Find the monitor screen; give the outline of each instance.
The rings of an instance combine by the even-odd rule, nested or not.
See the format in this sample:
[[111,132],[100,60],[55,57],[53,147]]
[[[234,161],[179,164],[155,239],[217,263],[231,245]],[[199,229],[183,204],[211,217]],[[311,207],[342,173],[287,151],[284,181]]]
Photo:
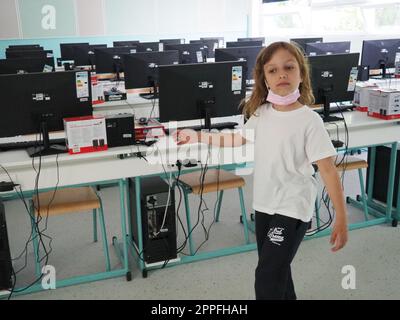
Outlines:
[[53,51],[51,50],[41,50],[43,49],[38,50],[32,49],[34,50],[18,50],[6,51],[6,58],[30,58],[28,57],[37,58],[53,58],[54,56]]
[[369,66],[370,69],[382,69],[383,67],[388,68],[394,68],[396,54],[400,55],[400,39],[386,39],[382,40],[364,40],[362,49],[361,64],[363,66]]
[[346,53],[350,53],[350,46],[351,42],[349,41],[345,41],[341,42],[333,42],[311,43],[306,43],[306,48],[305,52],[307,56],[323,55],[338,54]]
[[123,62],[122,58],[124,54],[137,53],[137,46],[133,47],[119,47],[109,48],[95,49],[96,69],[96,73],[115,73],[119,74],[119,73],[124,71]]
[[206,51],[207,53],[207,57],[210,58],[215,58],[215,49],[216,49],[220,47],[219,42],[218,40],[190,40],[190,43],[193,44],[201,44]]
[[224,37],[200,37],[200,40],[209,40],[218,41],[219,45],[219,48],[222,48],[224,46],[225,40],[224,42]]
[[132,47],[138,44],[141,41],[135,40],[130,40],[126,41],[114,41],[113,43],[113,47],[118,47],[125,46]]
[[248,37],[246,38],[238,38],[237,40],[238,42],[253,41],[262,41],[263,45],[265,44],[265,37]]
[[358,69],[359,53],[352,53],[348,54],[339,54],[312,56],[308,57],[311,74],[312,88],[316,104],[324,104],[324,121],[331,121],[329,114],[329,109],[330,103],[349,101],[353,100],[358,73]]
[[54,71],[54,58],[38,58],[15,58],[0,60],[0,74],[8,74],[27,73],[51,71]]
[[64,60],[73,60],[74,48],[74,47],[79,46],[89,46],[89,43],[60,43],[61,59]]
[[77,66],[91,66],[96,64],[95,57],[95,49],[100,49],[107,48],[107,44],[94,44],[96,45],[82,46],[75,46],[73,49],[72,58],[73,56],[74,64]]
[[159,51],[163,51],[163,43],[157,42],[142,42],[144,43],[139,43],[137,46],[137,52],[148,52]]
[[0,75],[0,87],[8,93],[2,97],[1,101],[2,109],[5,110],[0,118],[0,137],[9,137],[36,133],[40,133],[41,122],[45,121],[49,131],[55,131],[64,130],[63,118],[77,116],[84,116],[92,114],[90,77],[89,71],[67,71],[63,72],[36,73],[9,75]]
[[11,49],[29,49],[27,50],[34,48],[38,48],[42,47],[38,44],[31,44],[27,45],[9,45],[8,48]]
[[179,39],[161,39],[158,41],[164,44],[164,45],[167,44],[185,44],[185,39],[181,39],[183,38]]
[[246,61],[246,84],[251,86],[253,78],[253,71],[256,61],[257,57],[259,53],[264,47],[239,47],[216,49],[215,54],[215,62],[224,61]]
[[207,126],[207,118],[216,117],[222,117],[240,114],[239,105],[242,100],[245,96],[245,78],[244,76],[245,64],[242,60],[237,62],[223,62],[166,66],[159,66],[160,87],[159,100],[160,122],[188,120],[206,118],[206,128]]
[[321,37],[316,37],[312,38],[294,38],[290,39],[290,42],[293,43],[293,42],[297,44],[303,51],[304,53],[306,50],[306,44],[309,43],[319,43],[323,42],[323,38]]
[[179,63],[179,51],[164,51],[162,52],[147,52],[124,55],[124,66],[125,70],[124,74],[125,80],[125,89],[145,88],[157,86],[159,82],[158,67],[162,65],[170,65]]
[[179,51],[179,64],[197,63],[201,63],[206,62],[207,56],[207,51],[202,44],[181,44],[177,45],[165,44],[164,46],[164,50],[175,50]]
[[256,41],[238,41],[226,42],[226,46],[227,48],[234,47],[244,47],[255,46],[259,46],[257,47],[263,46],[263,42],[259,40],[254,40]]

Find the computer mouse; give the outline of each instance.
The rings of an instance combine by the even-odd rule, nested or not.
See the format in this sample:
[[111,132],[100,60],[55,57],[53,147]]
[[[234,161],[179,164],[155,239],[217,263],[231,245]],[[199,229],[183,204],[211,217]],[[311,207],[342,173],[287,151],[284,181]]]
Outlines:
[[144,125],[145,125],[149,122],[148,121],[146,117],[143,117],[139,118],[139,124]]

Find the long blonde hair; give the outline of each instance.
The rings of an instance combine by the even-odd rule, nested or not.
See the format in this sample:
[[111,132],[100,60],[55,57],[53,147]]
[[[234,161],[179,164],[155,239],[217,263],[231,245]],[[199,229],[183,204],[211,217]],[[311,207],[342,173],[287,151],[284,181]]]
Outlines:
[[283,42],[274,42],[267,47],[260,51],[257,57],[253,75],[255,82],[251,96],[249,100],[243,103],[243,113],[247,119],[251,117],[258,108],[260,106],[265,103],[265,100],[268,94],[268,90],[265,83],[264,65],[269,62],[276,51],[280,49],[284,49],[294,56],[299,65],[302,81],[299,87],[300,95],[299,102],[305,105],[313,104],[315,100],[313,94],[311,84],[309,68],[308,62],[300,48],[293,44],[281,41]]

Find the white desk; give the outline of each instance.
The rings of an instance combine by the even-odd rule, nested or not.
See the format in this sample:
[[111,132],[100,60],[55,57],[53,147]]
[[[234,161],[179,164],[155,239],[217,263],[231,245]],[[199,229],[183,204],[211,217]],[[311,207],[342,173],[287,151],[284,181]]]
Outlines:
[[[249,144],[236,148],[225,148],[221,149],[197,144],[183,146],[179,149],[170,137],[165,137],[151,147],[120,147],[101,152],[76,155],[63,154],[58,156],[60,187],[80,184],[119,179],[121,181],[129,177],[135,177],[139,178],[147,175],[162,174],[166,171],[177,171],[174,167],[160,164],[159,161],[168,159],[168,164],[173,164],[175,159],[184,159],[192,157],[205,162],[209,150],[211,154],[211,164],[219,165],[225,165],[241,163],[251,163],[254,158],[254,145]],[[348,112],[344,114],[348,126],[350,143],[349,147],[353,148],[396,143],[400,140],[400,128],[396,120],[385,121],[368,117],[365,113],[355,112]],[[32,167],[32,162],[25,151],[11,151],[0,153],[0,164],[7,169],[13,178],[14,182],[19,183],[25,191],[34,189],[34,183],[36,175]],[[57,178],[56,159],[55,155],[42,158],[42,165],[41,178],[39,184],[40,189],[53,188],[56,184]],[[339,139],[344,141],[344,124],[340,122],[335,125],[329,123],[325,124],[332,138],[336,140],[336,131],[339,130]],[[126,216],[124,199],[125,185],[120,183],[121,207],[121,217],[125,222]],[[134,156],[120,159],[119,155],[136,153],[139,151],[145,153],[148,161]],[[387,209],[386,217],[381,223],[390,219],[392,211],[391,200]],[[394,177],[389,184],[389,192],[393,195]],[[127,259],[126,248],[127,243],[123,240],[124,248],[123,257]],[[390,172],[394,172],[395,162],[392,157]],[[121,233],[123,238],[126,233],[126,226],[122,225]],[[253,249],[256,247],[247,245],[243,250]],[[123,264],[128,268],[126,259]]]

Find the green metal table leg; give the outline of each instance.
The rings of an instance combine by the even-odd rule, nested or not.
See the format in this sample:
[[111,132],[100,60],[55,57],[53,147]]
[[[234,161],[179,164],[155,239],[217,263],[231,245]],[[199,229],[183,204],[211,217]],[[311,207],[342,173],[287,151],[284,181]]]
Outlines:
[[184,198],[186,215],[188,231],[189,247],[189,249],[190,255],[194,255],[195,250],[194,249],[194,245],[192,237],[192,230],[190,212],[189,201],[188,196],[188,192],[187,188],[183,187]]
[[219,193],[218,198],[216,217],[216,222],[219,222],[220,212],[222,201],[224,192],[222,189]]
[[142,226],[141,214],[140,213],[142,212],[141,205],[141,185],[140,180],[142,179],[138,176],[133,180],[135,180],[136,212],[137,231],[138,239],[136,239],[137,243],[139,259],[138,260],[139,267],[142,272],[145,270],[143,246],[143,235],[141,226]]
[[391,148],[391,153],[389,169],[389,177],[388,186],[387,190],[388,190],[386,205],[386,217],[388,223],[392,220],[392,212],[394,184],[395,177],[397,150],[397,142],[393,142]]
[[241,208],[242,218],[244,229],[245,243],[248,244],[249,244],[249,238],[248,229],[246,212],[244,202],[243,190],[240,186],[238,189]]
[[364,216],[366,221],[368,221],[368,213],[367,198],[365,192],[364,182],[363,180],[362,169],[358,169],[359,178],[361,195],[363,207]]

